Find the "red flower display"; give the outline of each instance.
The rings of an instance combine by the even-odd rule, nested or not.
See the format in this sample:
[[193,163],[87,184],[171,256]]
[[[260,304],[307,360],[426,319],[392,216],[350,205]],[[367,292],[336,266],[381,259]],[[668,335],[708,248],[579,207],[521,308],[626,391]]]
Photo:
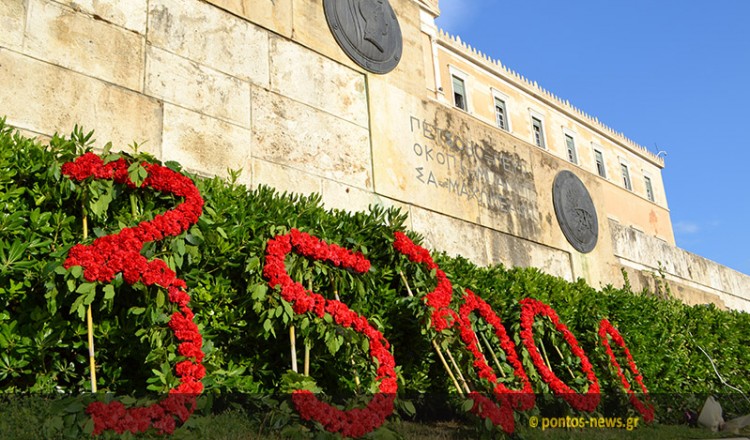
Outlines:
[[[574,336],[560,320],[556,312],[550,306],[532,298],[525,298],[520,301],[522,307],[520,324],[521,328],[520,336],[531,357],[532,361],[540,374],[544,382],[548,384],[555,394],[559,395],[570,404],[573,408],[584,411],[591,412],[597,407],[600,400],[600,388],[591,363]],[[557,330],[562,333],[563,337],[570,347],[573,354],[580,359],[582,370],[590,383],[586,394],[578,393],[568,386],[551,371],[544,362],[541,355],[534,342],[532,327],[535,317],[540,314],[546,316],[551,320]]]
[[[153,427],[160,433],[172,433],[176,426],[175,416],[180,422],[185,422],[195,409],[196,397],[203,389],[201,381],[205,374],[203,364],[202,337],[197,326],[193,321],[194,315],[187,305],[190,299],[186,291],[186,284],[161,260],[149,261],[140,253],[145,243],[180,234],[196,223],[202,212],[203,200],[191,179],[160,165],[142,163],[148,174],[141,186],[181,197],[185,200],[175,208],[133,227],[123,229],[117,233],[97,238],[89,245],[78,244],[72,247],[63,267],[82,266],[85,280],[92,282],[110,283],[118,273],[122,273],[125,281],[131,285],[139,281],[148,286],[156,285],[167,289],[169,301],[177,305],[179,311],[174,312],[168,324],[179,342],[178,353],[186,358],[177,364],[175,370],[181,382],[164,400],[149,406],[126,408],[119,402],[104,403],[96,402],[89,405],[86,411],[91,415],[94,422],[94,436],[108,430],[113,430],[120,434],[125,432],[140,433]],[[128,163],[122,158],[106,164],[100,157],[92,153],[87,153],[62,166],[62,173],[74,180],[81,181],[91,177],[98,179],[106,179],[135,188],[128,174]]]
[[[428,250],[414,243],[402,232],[396,231],[393,247],[413,262],[424,264],[429,270],[435,270],[437,286],[423,298],[430,310],[432,327],[439,332],[458,324],[462,340],[468,350],[475,357],[474,366],[478,371],[479,377],[487,380],[492,384],[495,397],[500,401],[500,406],[488,397],[476,392],[469,393],[469,397],[475,401],[471,411],[481,417],[491,420],[494,425],[501,426],[506,433],[514,432],[513,409],[526,410],[534,406],[535,398],[530,382],[517,356],[514,346],[508,337],[500,320],[489,305],[466,288],[465,302],[457,314],[449,307],[452,300],[453,288],[446,275],[433,260]],[[501,342],[501,348],[505,351],[507,360],[514,367],[514,373],[523,383],[523,390],[519,391],[510,390],[497,380],[496,376],[477,346],[477,337],[471,326],[469,314],[477,309],[481,316],[492,326]]]
[[[639,372],[632,356],[623,338],[617,329],[606,319],[601,319],[598,333],[609,357],[611,363],[615,368],[622,384],[629,397],[630,402],[643,417],[646,423],[652,422],[654,418],[654,409],[648,400],[648,391],[643,381],[643,377]],[[616,358],[609,342],[608,335],[624,351],[628,364],[630,370],[645,396],[647,401],[645,404],[638,399]]]
[[[431,315],[432,327],[438,332],[451,327],[458,319],[457,314],[449,308],[452,298],[452,285],[445,274],[433,260],[428,250],[420,246],[413,243],[406,235],[399,231],[394,232],[395,240],[393,244],[395,249],[406,256],[412,262],[425,265],[429,270],[435,270],[437,281],[436,287],[423,298],[425,302],[431,311]],[[446,318],[452,318],[451,322]]]
[[[499,425],[507,433],[511,435],[514,431],[514,424],[513,411],[517,409],[522,411],[530,409],[534,406],[535,398],[531,384],[516,353],[515,346],[509,338],[500,319],[488,304],[470,290],[465,289],[464,304],[459,308],[460,328],[460,335],[466,347],[472,354],[475,360],[473,365],[478,371],[479,377],[488,381],[493,387],[494,395],[500,402],[500,408],[489,398],[477,393],[469,393],[475,403],[472,411],[484,418],[489,418],[495,425]],[[471,326],[470,315],[473,311],[478,311],[480,316],[493,328],[508,361],[514,369],[514,375],[522,381],[523,389],[519,390],[511,390],[501,383],[487,362],[485,357],[479,349],[477,336]]]
[[381,426],[393,411],[393,405],[397,389],[397,379],[393,355],[389,351],[390,345],[384,336],[369,323],[365,317],[349,309],[347,305],[337,300],[328,300],[321,295],[308,290],[289,276],[284,263],[286,256],[292,251],[311,259],[321,261],[360,273],[366,273],[370,267],[369,261],[360,253],[355,253],[334,244],[328,244],[311,235],[292,229],[288,234],[277,236],[267,242],[266,257],[263,274],[271,287],[280,287],[281,297],[291,304],[296,314],[313,313],[321,319],[328,313],[338,325],[349,328],[367,337],[369,344],[369,354],[378,364],[376,380],[380,381],[379,391],[364,408],[357,408],[344,411],[320,401],[310,391],[298,390],[293,393],[292,400],[303,419],[319,421],[329,432],[337,432],[349,437],[359,437]]

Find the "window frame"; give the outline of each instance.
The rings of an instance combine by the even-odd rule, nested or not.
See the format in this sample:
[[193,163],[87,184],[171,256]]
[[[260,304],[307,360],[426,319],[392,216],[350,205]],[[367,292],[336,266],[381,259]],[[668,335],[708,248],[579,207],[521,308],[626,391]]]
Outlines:
[[644,176],[643,174],[646,194],[646,198],[650,201],[655,203],[655,195],[653,187],[653,183],[651,178],[649,174],[644,171]]
[[[592,143],[592,147],[594,159],[594,163],[596,170],[598,176],[607,179],[606,162],[604,156],[603,148],[601,146]],[[599,167],[599,163],[597,157],[597,152],[601,160],[601,173]]]
[[[471,114],[471,103],[468,92],[469,86],[469,75],[449,64],[449,70],[451,93],[453,107]],[[463,88],[463,96],[465,108],[462,108],[456,105],[456,96],[455,83],[454,79],[457,79],[461,81]]]
[[622,186],[629,191],[633,192],[632,181],[632,177],[631,179],[629,164],[625,160],[621,158],[620,161],[621,168],[620,166],[621,182]]
[[[539,148],[546,150],[548,149],[547,147],[548,143],[546,137],[546,130],[544,129],[545,121],[544,116],[540,113],[530,108],[529,109],[529,120],[531,132],[531,143]],[[539,138],[540,138],[541,145],[536,142],[536,136],[534,120],[539,121],[540,134]]]
[[[563,139],[565,144],[565,156],[569,163],[579,165],[579,157],[576,146],[576,140],[577,134],[573,131],[562,126],[563,135]],[[568,144],[568,139],[570,139],[572,146],[572,159],[571,156],[571,145]]]
[[[510,99],[508,95],[505,94],[494,88],[491,88],[492,96],[492,109],[495,116],[495,125],[499,128],[503,130],[508,132],[512,132],[510,116],[508,110],[508,103]],[[497,123],[497,104],[496,106],[498,100],[502,102],[503,104],[505,127],[500,127]]]

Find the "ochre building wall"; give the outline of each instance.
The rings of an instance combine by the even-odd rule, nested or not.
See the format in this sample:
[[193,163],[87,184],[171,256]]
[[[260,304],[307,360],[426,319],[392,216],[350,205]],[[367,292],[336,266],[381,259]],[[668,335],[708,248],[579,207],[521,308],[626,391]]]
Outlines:
[[[4,0],[0,5],[0,102],[9,124],[41,138],[70,131],[75,123],[96,131],[96,137],[124,149],[133,141],[163,160],[175,160],[204,175],[226,175],[228,169],[242,169],[241,182],[251,186],[265,183],[284,191],[321,194],[326,207],[360,211],[372,204],[399,207],[409,214],[409,227],[425,235],[429,247],[463,255],[481,265],[500,263],[535,267],[570,280],[582,277],[594,286],[623,283],[623,268],[636,288],[654,281],[660,269],[679,297],[690,303],[710,303],[750,311],[750,277],[676,248],[661,173],[663,160],[549,92],[434,27],[440,4],[434,0],[391,0],[403,35],[403,51],[399,65],[385,76],[369,73],[350,60],[331,36],[320,0],[128,0]],[[563,236],[553,209],[552,182],[560,170],[571,170],[588,188],[598,215],[599,239],[593,251],[582,255]],[[469,105],[466,111],[454,107],[451,78],[456,71],[465,78]],[[509,131],[495,126],[494,95],[505,98],[510,122]],[[546,149],[533,145],[531,114],[543,118]],[[567,161],[565,134],[575,139],[578,162]],[[598,176],[593,149],[602,151],[608,176]],[[619,164],[628,165],[633,190],[623,188]],[[647,199],[644,176],[651,178],[654,201]]]

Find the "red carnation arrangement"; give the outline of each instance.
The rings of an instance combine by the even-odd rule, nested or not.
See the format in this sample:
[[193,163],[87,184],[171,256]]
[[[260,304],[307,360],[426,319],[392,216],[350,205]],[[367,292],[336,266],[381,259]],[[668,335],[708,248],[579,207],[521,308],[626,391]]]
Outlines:
[[308,390],[298,390],[293,392],[292,401],[303,419],[319,421],[329,432],[337,432],[347,437],[359,437],[381,426],[392,412],[397,389],[397,377],[395,369],[395,360],[389,350],[391,346],[382,333],[374,328],[365,317],[353,311],[340,301],[327,299],[320,295],[304,288],[302,284],[293,280],[287,272],[284,261],[289,253],[294,252],[311,259],[324,262],[359,273],[364,273],[370,270],[370,262],[360,253],[355,253],[334,244],[329,244],[309,234],[293,229],[287,234],[277,236],[267,242],[266,255],[263,274],[272,288],[279,287],[282,298],[292,304],[295,314],[313,313],[321,319],[327,314],[333,318],[334,322],[346,328],[350,328],[366,337],[369,343],[369,355],[378,362],[376,381],[380,381],[379,391],[364,408],[342,410],[321,401]]
[[[488,381],[493,387],[495,396],[501,403],[499,408],[490,399],[477,393],[469,393],[475,403],[472,411],[484,418],[489,418],[495,425],[499,425],[507,433],[511,435],[514,431],[514,421],[513,414],[514,408],[523,411],[533,408],[535,401],[535,396],[530,382],[516,353],[515,346],[509,338],[500,319],[487,303],[470,290],[466,289],[463,303],[459,310],[460,326],[460,335],[466,347],[472,354],[475,360],[474,366],[478,371],[479,377]],[[507,362],[513,367],[515,376],[521,380],[523,388],[519,390],[510,390],[502,383],[497,381],[497,377],[487,362],[483,353],[479,350],[477,336],[471,325],[470,314],[477,310],[480,316],[492,327],[506,356]]]
[[[606,319],[601,319],[598,333],[609,357],[612,364],[615,368],[622,384],[629,397],[630,402],[643,417],[645,422],[650,424],[654,419],[654,407],[648,401],[648,391],[638,370],[634,360],[623,338],[617,329]],[[619,346],[623,349],[627,360],[629,368],[636,382],[640,387],[647,400],[645,404],[638,399],[616,358],[609,341],[609,336]]]
[[[203,391],[201,380],[206,374],[203,366],[202,337],[188,305],[190,297],[186,292],[186,284],[160,259],[149,261],[140,253],[145,243],[180,234],[196,223],[202,213],[203,199],[191,179],[160,165],[142,163],[148,174],[140,187],[172,194],[185,200],[176,207],[134,227],[121,229],[118,233],[96,238],[91,245],[78,244],[72,247],[64,264],[65,269],[81,265],[86,281],[108,283],[120,272],[127,283],[133,284],[139,281],[147,286],[154,285],[167,289],[169,301],[177,305],[179,311],[173,313],[168,325],[179,341],[178,354],[186,358],[175,365],[175,371],[181,382],[165,399],[150,406],[126,408],[118,401],[107,404],[100,402],[91,403],[86,410],[94,421],[94,436],[110,429],[120,434],[125,432],[140,433],[153,427],[160,433],[171,434],[176,427],[176,419],[185,423],[196,407],[196,396]],[[105,179],[136,189],[128,174],[128,163],[122,158],[105,164],[102,158],[92,153],[87,153],[62,166],[62,173],[77,181],[82,181],[88,178]]]
[[[548,384],[555,394],[559,395],[575,409],[591,412],[598,406],[600,399],[600,387],[592,366],[588,358],[567,326],[561,322],[556,312],[550,306],[532,298],[525,298],[520,301],[522,306],[520,323],[521,327],[520,336],[533,362],[544,382]],[[572,353],[581,360],[581,368],[590,383],[586,394],[577,393],[560,379],[548,368],[534,342],[532,327],[536,315],[543,315],[549,318],[571,348]]]
[[[433,260],[428,250],[416,244],[402,232],[396,230],[393,247],[406,256],[411,262],[423,264],[430,270],[435,270],[437,286],[423,298],[431,312],[432,327],[438,332],[458,325],[462,341],[475,360],[473,366],[479,370],[478,375],[492,384],[495,397],[500,401],[500,406],[491,399],[477,392],[470,392],[469,397],[475,401],[471,411],[481,417],[491,420],[494,425],[500,426],[506,433],[513,434],[515,425],[513,414],[514,409],[527,410],[534,406],[535,398],[531,384],[517,356],[514,345],[510,340],[499,318],[492,310],[490,306],[475,294],[466,288],[464,303],[459,309],[459,314],[449,308],[452,298],[452,285],[445,274]],[[497,377],[487,363],[477,344],[477,337],[471,326],[469,314],[476,310],[493,327],[509,362],[514,367],[514,375],[522,380],[523,389],[519,391],[509,389],[497,381]],[[450,322],[447,317],[453,318]]]
[[[458,320],[458,316],[454,311],[449,308],[452,298],[453,288],[445,273],[438,266],[433,260],[428,250],[414,243],[410,238],[400,231],[394,233],[395,240],[393,244],[395,249],[406,256],[412,262],[425,265],[430,270],[435,270],[435,275],[437,279],[437,286],[423,298],[428,307],[431,309],[431,316],[432,326],[438,333],[450,327]],[[453,318],[449,323],[447,318]]]

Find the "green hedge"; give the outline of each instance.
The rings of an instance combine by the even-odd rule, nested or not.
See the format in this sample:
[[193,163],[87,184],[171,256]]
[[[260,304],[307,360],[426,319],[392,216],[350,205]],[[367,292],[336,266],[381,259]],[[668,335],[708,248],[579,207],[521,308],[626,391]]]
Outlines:
[[[432,347],[421,300],[407,297],[405,279],[414,292],[423,294],[434,288],[434,276],[393,251],[393,232],[404,229],[406,215],[395,209],[371,208],[369,212],[352,213],[324,209],[318,196],[282,195],[265,186],[250,190],[236,183],[237,172],[230,181],[193,177],[205,200],[204,215],[185,235],[145,245],[144,256],[164,259],[188,284],[192,307],[204,338],[207,396],[239,392],[263,396],[287,391],[306,379],[287,373],[290,365],[288,327],[294,323],[300,348],[305,340],[311,348],[311,374],[317,386],[331,394],[362,394],[372,390],[373,369],[359,336],[312,317],[294,317],[290,308],[261,276],[266,240],[295,228],[366,255],[374,267],[367,274],[357,275],[291,255],[286,264],[293,278],[330,298],[335,294],[383,332],[392,345],[399,372],[400,414],[412,416],[412,401],[419,408],[428,408],[427,395],[456,395]],[[90,240],[149,219],[179,202],[148,190],[131,191],[103,180],[78,185],[60,174],[60,166],[93,146],[91,136],[77,127],[69,138],[56,136],[45,147],[12,131],[0,121],[0,389],[5,393],[82,393],[90,390],[84,312],[89,303],[93,306],[99,390],[138,396],[174,387],[175,342],[166,324],[172,311],[161,289],[124,283],[119,275],[111,287],[84,288],[80,269],[66,270],[61,266],[71,245],[83,242],[82,212],[89,218]],[[599,409],[621,417],[632,412],[596,335],[599,319],[609,318],[625,338],[652,394],[693,393],[696,398],[659,400],[657,420],[678,419],[681,407],[699,408],[701,395],[733,391],[720,381],[700,347],[709,354],[727,383],[750,392],[750,315],[708,306],[690,306],[646,292],[632,293],[628,287],[594,289],[581,280],[572,283],[531,268],[477,267],[466,259],[434,255],[453,283],[455,303],[463,287],[476,291],[500,315],[510,336],[518,342],[519,300],[530,296],[551,305],[578,339],[594,365],[606,401]],[[586,390],[577,360],[546,320],[538,320],[536,335],[550,357],[555,372],[579,390]],[[450,330],[438,338],[471,376],[471,360]],[[534,372],[525,349],[518,351],[538,393],[550,392]],[[558,399],[540,400],[535,411],[567,411]],[[159,162],[138,150],[127,160]],[[475,323],[491,341],[495,337]],[[179,171],[177,163],[164,164]],[[418,234],[408,233],[418,243]]]

